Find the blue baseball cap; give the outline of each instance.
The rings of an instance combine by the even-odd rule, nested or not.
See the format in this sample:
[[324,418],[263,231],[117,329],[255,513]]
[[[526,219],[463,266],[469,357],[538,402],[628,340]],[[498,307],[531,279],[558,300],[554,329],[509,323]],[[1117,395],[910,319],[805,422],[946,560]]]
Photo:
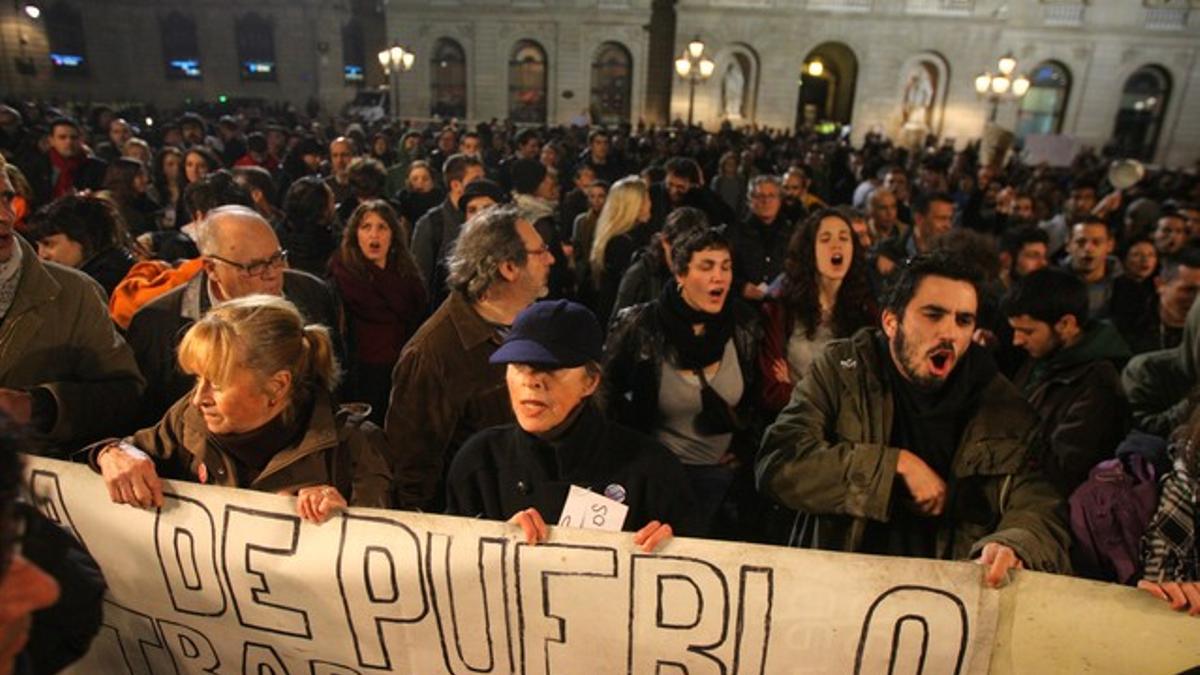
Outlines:
[[558,300],[537,302],[519,313],[502,345],[491,355],[489,362],[495,364],[521,363],[557,369],[579,367],[591,362],[599,363],[602,358],[603,339],[599,322],[590,310],[580,304],[565,300]]

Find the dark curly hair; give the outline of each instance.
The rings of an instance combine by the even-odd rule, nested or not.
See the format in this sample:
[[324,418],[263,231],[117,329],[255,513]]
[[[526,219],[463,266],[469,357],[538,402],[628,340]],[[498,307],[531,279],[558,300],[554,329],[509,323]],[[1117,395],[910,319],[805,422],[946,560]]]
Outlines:
[[813,213],[797,228],[790,239],[784,264],[784,277],[780,297],[783,307],[790,317],[803,323],[806,336],[811,340],[820,324],[821,312],[819,297],[820,282],[816,256],[816,242],[820,223],[826,218],[834,218],[846,224],[849,229],[853,253],[849,269],[839,289],[833,310],[832,325],[836,337],[845,337],[862,327],[874,322],[877,310],[869,285],[867,254],[854,234],[852,226],[843,213],[835,209],[827,208]]

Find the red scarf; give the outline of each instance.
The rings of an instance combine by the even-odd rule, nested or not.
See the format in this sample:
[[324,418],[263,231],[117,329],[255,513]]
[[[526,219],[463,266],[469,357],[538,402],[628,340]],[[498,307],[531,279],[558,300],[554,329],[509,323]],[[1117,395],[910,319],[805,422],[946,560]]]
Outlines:
[[78,173],[86,158],[81,155],[69,158],[62,156],[53,147],[49,151],[50,160],[53,166],[59,173],[53,189],[52,198],[57,198],[74,192],[74,184]]

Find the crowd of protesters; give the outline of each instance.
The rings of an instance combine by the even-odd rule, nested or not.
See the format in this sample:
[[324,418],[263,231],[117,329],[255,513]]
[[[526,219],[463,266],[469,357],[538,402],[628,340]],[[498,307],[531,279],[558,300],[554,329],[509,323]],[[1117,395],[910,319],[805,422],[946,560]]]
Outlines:
[[[3,203],[0,207],[0,412],[28,430],[31,451],[90,462],[116,501],[146,507],[162,503],[160,476],[296,494],[299,514],[318,523],[349,503],[511,520],[536,542],[559,517],[568,485],[587,487],[634,507],[625,526],[648,551],[673,533],[869,553],[981,561],[992,585],[1019,567],[1135,583],[1179,608],[1200,615],[1200,545],[1197,538],[1200,417],[1193,404],[1200,366],[1200,179],[1194,170],[1150,170],[1131,188],[1109,183],[1108,157],[1086,150],[1068,167],[1031,166],[976,145],[901,147],[873,132],[857,147],[844,138],[758,129],[523,127],[507,124],[315,122],[292,111],[131,119],[110,108],[68,109],[27,103],[0,107]],[[1132,455],[1157,469],[1163,497],[1135,544],[1136,570],[1113,570],[1066,512],[1097,466]]]

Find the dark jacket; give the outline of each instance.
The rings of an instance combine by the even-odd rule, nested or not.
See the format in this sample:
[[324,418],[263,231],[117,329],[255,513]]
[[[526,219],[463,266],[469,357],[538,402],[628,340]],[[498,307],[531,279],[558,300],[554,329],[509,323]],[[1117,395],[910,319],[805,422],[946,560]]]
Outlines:
[[1200,380],[1200,302],[1196,302],[1190,309],[1186,319],[1181,342],[1176,348],[1147,352],[1133,357],[1122,372],[1122,383],[1130,404],[1135,428],[1167,439],[1177,427],[1185,422],[1191,403],[1189,396]]
[[[140,368],[147,381],[147,390],[142,402],[140,418],[142,425],[153,424],[180,398],[192,388],[195,377],[181,372],[176,361],[176,349],[187,329],[211,308],[207,274],[202,271],[185,284],[175,288],[141,307],[133,316],[127,334]],[[335,298],[326,284],[310,274],[295,270],[284,270],[283,296],[296,305],[306,322],[320,324],[329,328],[336,355],[342,361],[344,352],[339,329],[338,309]]]
[[755,285],[762,283],[770,284],[782,273],[788,245],[794,227],[780,213],[772,224],[768,226],[758,218],[752,215],[732,230],[734,284],[732,289],[740,296],[742,287],[746,282]]
[[357,363],[392,368],[410,337],[414,334],[426,317],[427,300],[424,287],[419,277],[414,274],[403,275],[395,269],[381,269],[369,262],[365,267],[365,278],[343,263],[339,252],[330,260],[329,271],[334,287],[342,299],[353,348],[352,360]]
[[454,455],[467,439],[481,430],[514,421],[504,377],[505,366],[488,363],[488,359],[501,343],[497,331],[477,314],[462,294],[453,291],[442,305],[409,341],[393,371],[391,396],[386,418],[386,430],[391,450],[389,457],[393,465],[395,505],[399,508],[441,511],[445,471]]
[[[390,471],[384,456],[386,442],[380,429],[346,408],[336,409],[328,392],[318,390],[306,427],[296,444],[278,451],[250,483],[239,479],[236,459],[226,453],[208,431],[202,414],[186,396],[175,402],[159,422],[132,435],[126,441],[150,454],[163,477],[197,481],[202,464],[205,468],[207,484],[245,488],[266,492],[294,492],[299,488],[317,485],[331,485],[337,488],[351,506],[389,508]],[[89,451],[89,463],[96,469],[95,457],[105,444],[98,444]]]
[[[896,493],[905,489],[895,470],[900,448],[889,447],[895,411],[882,359],[891,356],[879,353],[878,329],[862,329],[851,338],[831,342],[764,437],[756,466],[759,489],[788,507],[812,514],[816,519],[816,547],[850,552],[861,551],[869,521],[889,523]],[[983,388],[974,415],[967,423],[952,461],[951,492],[935,538],[940,558],[961,559],[977,556],[985,544],[993,541],[1012,547],[1028,568],[1053,572],[1069,572],[1068,537],[1063,500],[1041,474],[1029,468],[1036,451],[1036,415],[1007,379],[996,373]]]
[[620,281],[612,311],[614,316],[622,309],[636,305],[657,300],[660,296],[664,285],[673,278],[671,272],[659,258],[643,252],[628,268]]
[[1129,406],[1120,382],[1119,368],[1129,356],[1129,350],[1111,323],[1099,321],[1088,325],[1079,342],[1044,359],[1027,361],[1014,377],[1014,383],[1040,416],[1039,432],[1047,446],[1040,464],[1046,476],[1066,497],[1086,479],[1091,468],[1101,460],[1111,458],[1119,442],[1124,438],[1129,426]]
[[[606,344],[602,396],[603,405],[609,417],[640,432],[650,434],[657,427],[659,410],[659,390],[663,363],[678,361],[675,351],[667,342],[656,311],[656,303],[646,303],[623,309],[614,317]],[[735,326],[733,338],[744,383],[744,393],[736,408],[739,417],[745,424],[745,428],[735,434],[731,450],[744,460],[750,459],[756,449],[761,428],[757,422],[757,356],[762,333],[757,312],[743,302],[731,297],[726,302],[734,302],[733,311]]]
[[118,247],[113,247],[95,255],[82,263],[80,270],[96,280],[104,289],[107,296],[111,296],[114,289],[126,275],[135,262],[134,258],[128,250]]
[[[41,206],[51,202],[55,183],[55,170],[47,153],[39,153],[26,162],[21,168],[34,192],[35,206]],[[77,191],[101,189],[108,163],[96,157],[89,156],[85,158],[76,175],[74,187]]]
[[424,281],[432,309],[438,308],[448,295],[446,284],[448,273],[445,260],[452,251],[464,221],[464,216],[448,198],[439,205],[431,209],[416,222],[413,230],[411,252]]
[[447,478],[447,514],[506,520],[522,509],[535,507],[548,524],[558,523],[571,484],[612,497],[609,485],[624,488],[623,503],[630,508],[622,529],[634,532],[654,520],[671,524],[675,534],[694,534],[695,501],[681,463],[667,450],[649,437],[607,420],[592,403],[585,401],[583,410],[564,436],[551,444],[511,424],[489,429],[472,436],[455,457]]

